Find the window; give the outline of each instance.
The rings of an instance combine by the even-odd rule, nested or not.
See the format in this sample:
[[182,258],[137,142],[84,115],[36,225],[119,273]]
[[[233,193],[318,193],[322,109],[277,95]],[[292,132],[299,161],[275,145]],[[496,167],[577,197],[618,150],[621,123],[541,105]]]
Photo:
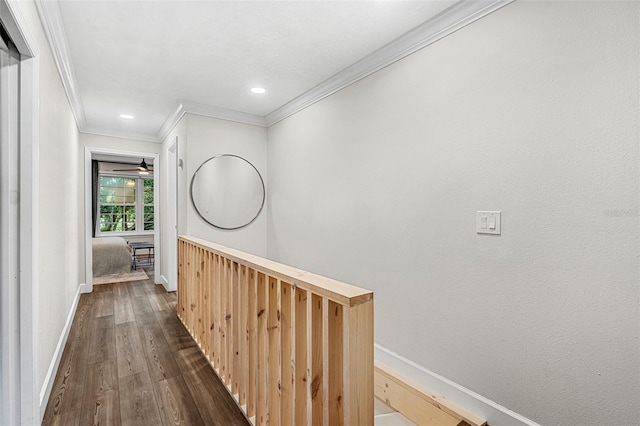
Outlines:
[[100,223],[99,232],[103,234],[110,233],[142,233],[154,230],[154,183],[153,179],[123,176],[100,175],[99,180],[99,201]]
[[143,228],[145,231],[154,230],[154,181],[151,179],[141,179],[143,182],[143,207],[144,211],[143,224]]

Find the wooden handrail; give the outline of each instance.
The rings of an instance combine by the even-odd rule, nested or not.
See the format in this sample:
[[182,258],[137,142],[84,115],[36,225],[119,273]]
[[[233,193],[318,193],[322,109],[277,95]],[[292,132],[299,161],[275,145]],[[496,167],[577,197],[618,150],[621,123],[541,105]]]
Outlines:
[[190,242],[194,245],[226,257],[238,263],[244,264],[256,270],[289,282],[295,282],[296,286],[327,298],[342,305],[353,306],[373,300],[373,292],[362,288],[319,275],[270,260],[191,236],[180,236],[179,239]]
[[373,292],[200,239],[181,235],[179,241],[178,315],[248,419],[255,425],[373,425]]

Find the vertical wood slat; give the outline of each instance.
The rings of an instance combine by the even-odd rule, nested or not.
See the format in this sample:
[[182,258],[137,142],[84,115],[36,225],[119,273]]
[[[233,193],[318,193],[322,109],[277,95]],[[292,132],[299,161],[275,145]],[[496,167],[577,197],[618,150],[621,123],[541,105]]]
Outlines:
[[258,273],[257,284],[257,319],[258,351],[256,372],[258,376],[257,379],[257,393],[256,420],[255,424],[260,426],[267,425],[268,415],[267,411],[269,406],[268,383],[268,348],[267,327],[268,305],[268,288],[265,275],[262,273]]
[[197,332],[198,332],[200,344],[203,348],[205,344],[204,339],[204,320],[203,315],[205,310],[201,308],[201,304],[204,304],[204,293],[203,276],[204,262],[203,258],[204,250],[201,248],[197,248],[196,255],[196,277],[197,295],[195,303],[196,304]]
[[258,347],[257,336],[257,274],[254,269],[249,269],[248,285],[248,298],[249,302],[248,309],[248,369],[248,378],[247,407],[246,413],[249,418],[253,418],[256,414],[256,397],[257,385],[256,376]]
[[225,343],[226,347],[226,383],[230,391],[231,391],[233,383],[233,331],[233,310],[232,312],[233,305],[232,300],[234,296],[233,293],[233,263],[230,259],[226,259],[225,266],[225,276],[227,292],[225,303],[226,303],[226,309],[225,322],[226,326],[225,333],[226,339]]
[[208,277],[208,271],[209,267],[208,262],[209,252],[206,250],[202,250],[202,261],[203,267],[201,273],[201,282],[204,288],[202,290],[202,295],[203,299],[199,309],[201,310],[202,322],[202,338],[203,342],[201,346],[201,349],[207,359],[209,359],[210,347],[209,318],[210,320],[209,305],[210,291]]
[[307,344],[309,352],[308,357],[309,363],[311,367],[311,426],[319,426],[323,425],[323,398],[324,394],[323,383],[323,338],[322,297],[314,294],[308,300],[308,318],[309,322],[308,326],[309,332]]
[[214,344],[216,349],[215,368],[219,375],[222,375],[221,365],[222,361],[222,354],[223,350],[221,337],[223,324],[222,323],[221,303],[223,299],[222,288],[222,279],[221,256],[217,254],[215,256],[215,277],[214,288],[217,296],[213,303],[214,303],[215,318],[216,323],[214,337],[215,335],[215,340]]
[[237,396],[239,402],[240,397],[239,395],[240,389],[240,347],[243,334],[240,328],[241,323],[240,320],[240,301],[241,297],[240,292],[240,267],[237,262],[233,262],[232,268],[233,280],[232,314],[232,343],[233,373],[232,394]]
[[296,324],[295,331],[295,360],[296,364],[295,369],[295,382],[294,386],[295,398],[295,425],[306,425],[309,418],[308,412],[310,397],[310,370],[307,355],[308,343],[308,325],[307,306],[308,293],[305,289],[296,288],[295,311]]
[[188,278],[187,285],[188,289],[187,314],[187,323],[189,331],[193,334],[192,314],[193,312],[193,294],[194,278],[194,274],[195,270],[193,266],[193,258],[194,254],[193,247],[190,247],[188,253],[188,259],[187,263],[188,271]]
[[294,400],[295,358],[295,337],[294,333],[295,323],[295,300],[294,287],[287,283],[281,281],[281,289],[280,293],[281,299],[281,358],[282,362],[281,371],[281,425],[286,426],[295,426]]
[[214,366],[216,352],[215,343],[215,337],[217,321],[215,317],[215,312],[214,308],[217,297],[215,290],[215,254],[210,252],[209,251],[207,258],[208,265],[207,270],[207,279],[209,290],[209,302],[207,308],[209,315],[208,323],[209,347],[208,358],[210,363]]
[[238,336],[240,337],[240,344],[239,353],[240,359],[239,364],[240,376],[239,381],[240,385],[239,390],[239,402],[240,406],[245,406],[245,414],[247,411],[247,397],[249,382],[248,374],[249,366],[249,353],[248,348],[249,342],[248,321],[249,299],[248,278],[247,267],[243,265],[240,268],[240,285],[239,312],[239,323],[240,323]]
[[206,250],[202,250],[201,255],[201,272],[202,298],[200,310],[202,317],[202,335],[203,343],[202,348],[206,357],[209,352],[209,330],[208,323],[209,319],[208,310],[209,302],[208,304],[209,294],[209,284],[207,279],[208,259],[209,252]]
[[327,300],[327,336],[326,340],[332,344],[326,345],[328,349],[327,358],[328,369],[324,368],[328,376],[327,384],[328,386],[327,398],[328,424],[334,426],[341,426],[345,424],[343,402],[343,364],[342,360],[343,352],[343,308],[340,304]]
[[188,314],[189,308],[188,303],[190,291],[188,287],[189,277],[190,272],[189,263],[190,247],[185,241],[184,248],[184,252],[183,256],[184,260],[184,274],[183,287],[184,291],[183,302],[183,308],[182,317],[186,327],[188,328]]
[[189,285],[190,290],[189,311],[189,326],[192,333],[195,337],[196,341],[198,340],[198,337],[194,319],[196,314],[196,292],[197,288],[196,275],[197,270],[196,265],[196,247],[194,247],[190,250],[191,254],[189,264],[191,267],[191,277]]
[[192,326],[191,315],[193,309],[192,305],[193,289],[194,278],[193,276],[194,272],[193,263],[193,248],[194,247],[190,246],[188,251],[187,270],[188,273],[186,287],[187,285],[187,308],[186,313],[187,327],[193,336]]
[[192,315],[191,320],[192,328],[195,334],[195,339],[199,346],[201,342],[200,330],[198,325],[199,309],[199,295],[201,286],[200,279],[199,263],[198,259],[200,248],[196,246],[193,251],[192,263],[194,270],[194,277],[192,299],[191,303],[192,307]]
[[347,308],[343,320],[343,372],[348,373],[344,377],[344,406],[349,408],[345,413],[345,425],[373,424],[373,396],[368,396],[374,389],[373,376],[373,301]]
[[323,344],[322,361],[322,387],[323,391],[322,396],[322,422],[323,426],[329,426],[329,367],[329,345],[323,343],[329,341],[329,309],[328,305],[329,301],[327,298],[322,298],[322,340]]
[[181,310],[181,302],[180,298],[183,293],[181,289],[181,278],[180,274],[182,267],[181,256],[183,251],[182,248],[182,241],[178,241],[177,246],[177,262],[178,266],[177,281],[177,306],[176,304],[177,315],[180,316]]
[[280,425],[280,389],[281,385],[280,370],[281,361],[280,354],[280,318],[279,291],[280,281],[270,276],[268,280],[269,294],[269,305],[268,325],[267,323],[268,332],[269,352],[268,357],[269,379],[269,403],[268,407],[269,413],[269,423],[275,425]]
[[220,365],[219,365],[221,380],[226,384],[228,383],[227,368],[227,348],[228,348],[226,335],[227,333],[227,326],[226,317],[228,308],[226,304],[228,297],[227,272],[226,264],[227,260],[221,256],[220,259],[220,283],[221,287],[220,308],[220,323],[221,327],[220,338]]
[[373,302],[372,298],[348,306],[308,289],[297,287],[295,277],[291,282],[283,280],[269,270],[257,269],[237,259],[181,239],[178,244],[178,297],[176,310],[179,316],[244,412],[254,425],[373,425]]
[[183,306],[182,301],[182,297],[184,294],[184,290],[182,282],[183,265],[182,260],[182,256],[184,252],[184,247],[183,249],[184,241],[179,240],[177,245],[178,249],[178,262],[177,285],[177,315],[180,316],[182,315]]
[[205,355],[209,361],[211,360],[210,356],[211,348],[210,321],[211,321],[210,308],[209,310],[210,305],[211,289],[209,277],[210,263],[210,252],[205,250],[203,258],[204,263],[203,274],[203,282],[204,302],[202,306],[203,316],[203,334],[205,341]]

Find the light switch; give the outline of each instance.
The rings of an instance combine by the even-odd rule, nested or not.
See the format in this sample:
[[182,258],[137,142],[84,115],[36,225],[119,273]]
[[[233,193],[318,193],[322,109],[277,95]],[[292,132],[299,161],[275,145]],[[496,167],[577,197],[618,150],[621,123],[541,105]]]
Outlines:
[[476,232],[480,234],[490,234],[501,235],[501,211],[477,211],[476,218]]

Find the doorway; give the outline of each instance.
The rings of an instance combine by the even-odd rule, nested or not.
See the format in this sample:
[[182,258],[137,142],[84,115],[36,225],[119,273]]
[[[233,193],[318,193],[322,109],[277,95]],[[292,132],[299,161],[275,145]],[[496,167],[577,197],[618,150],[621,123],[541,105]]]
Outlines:
[[92,193],[93,185],[92,159],[97,158],[107,158],[116,159],[120,158],[123,162],[132,161],[132,159],[145,159],[153,165],[154,182],[153,189],[153,226],[154,256],[153,268],[154,272],[154,284],[160,284],[161,252],[160,229],[160,222],[159,218],[160,210],[160,199],[158,179],[160,173],[159,154],[146,152],[124,151],[103,148],[91,147],[85,147],[85,247],[86,269],[85,281],[86,285],[82,292],[93,292],[93,232],[94,221],[93,216],[94,212],[92,203],[93,199]]

